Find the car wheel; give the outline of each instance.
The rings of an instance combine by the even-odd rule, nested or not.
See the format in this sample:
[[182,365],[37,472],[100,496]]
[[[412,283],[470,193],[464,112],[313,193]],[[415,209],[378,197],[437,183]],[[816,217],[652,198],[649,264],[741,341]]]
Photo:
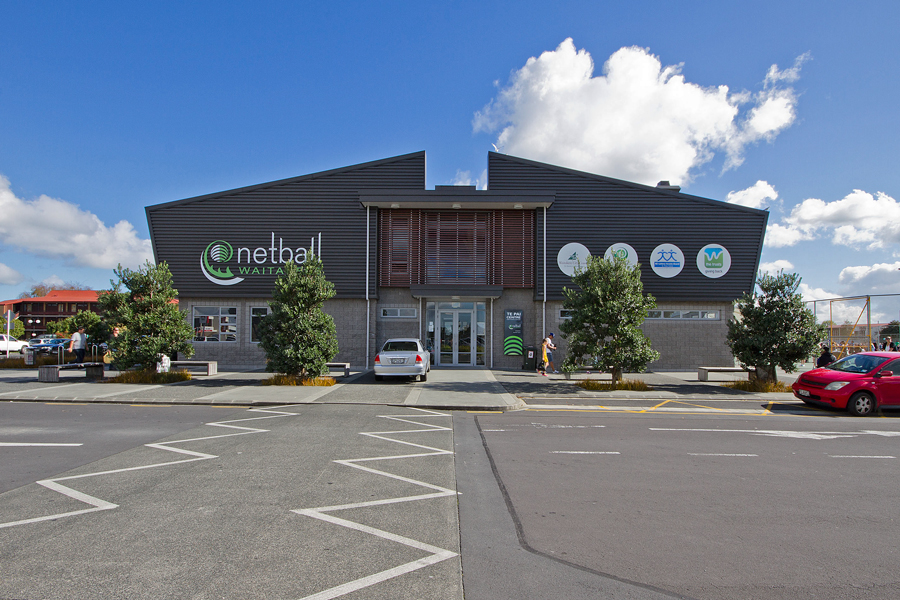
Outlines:
[[376,381],[381,381],[383,380],[383,376],[379,375],[375,375],[374,377]]
[[419,379],[422,383],[423,382],[427,381],[427,373],[425,373],[421,375],[420,374]]
[[19,351],[20,354],[23,355],[26,353],[25,347],[21,347]]
[[847,409],[849,413],[855,416],[866,416],[871,414],[875,411],[876,405],[875,399],[869,392],[859,392],[851,397],[848,402]]

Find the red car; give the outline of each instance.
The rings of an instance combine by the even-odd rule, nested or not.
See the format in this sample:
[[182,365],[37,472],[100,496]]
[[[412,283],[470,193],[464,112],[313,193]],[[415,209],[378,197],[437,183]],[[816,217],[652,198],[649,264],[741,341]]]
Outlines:
[[870,415],[879,407],[900,407],[900,352],[864,352],[845,357],[824,368],[817,368],[801,375],[792,386],[795,396],[809,404],[847,409],[851,414],[859,416]]

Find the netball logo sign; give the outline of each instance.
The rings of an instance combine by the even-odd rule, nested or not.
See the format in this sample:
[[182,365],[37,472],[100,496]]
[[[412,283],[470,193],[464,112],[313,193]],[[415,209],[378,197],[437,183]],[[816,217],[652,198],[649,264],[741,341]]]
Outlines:
[[293,262],[299,265],[304,264],[310,255],[320,256],[320,252],[322,240],[321,233],[310,239],[310,248],[287,246],[282,238],[277,238],[272,231],[268,246],[234,248],[227,240],[216,240],[210,243],[200,255],[200,267],[203,274],[209,281],[217,285],[226,286],[238,284],[249,278],[258,278],[264,276],[277,276],[283,273],[283,264]]
[[651,266],[653,271],[659,276],[665,278],[671,278],[677,276],[682,270],[684,266],[684,257],[683,253],[678,247],[673,244],[661,244],[654,249],[651,256]]
[[202,254],[200,263],[201,269],[205,277],[210,281],[218,285],[233,285],[242,282],[244,278],[236,277],[228,266],[218,266],[231,260],[233,256],[234,252],[231,244],[223,240],[216,240],[208,245]]
[[729,271],[731,264],[731,260],[730,253],[721,244],[710,244],[703,247],[697,255],[697,266],[699,271],[705,276],[709,278],[718,278],[723,276]]

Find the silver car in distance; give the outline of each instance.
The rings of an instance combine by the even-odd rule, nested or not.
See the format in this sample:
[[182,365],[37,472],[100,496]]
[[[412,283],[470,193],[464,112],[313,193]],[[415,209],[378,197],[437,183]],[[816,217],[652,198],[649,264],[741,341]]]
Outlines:
[[394,338],[386,341],[381,350],[375,357],[374,370],[376,381],[380,381],[387,376],[417,377],[423,382],[427,380],[427,374],[430,370],[430,354],[425,348],[421,340],[413,338]]

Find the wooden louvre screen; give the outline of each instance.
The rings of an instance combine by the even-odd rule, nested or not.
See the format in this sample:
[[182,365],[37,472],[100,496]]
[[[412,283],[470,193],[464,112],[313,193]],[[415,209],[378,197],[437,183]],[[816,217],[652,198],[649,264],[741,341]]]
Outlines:
[[534,286],[534,212],[518,210],[478,211],[429,211],[394,209],[379,211],[379,285],[386,287],[403,287],[426,284],[485,284],[516,288],[529,288]]
[[422,217],[419,210],[383,210],[379,212],[380,250],[380,285],[388,287],[394,286],[405,287],[419,283],[421,263],[419,253],[421,248],[419,223]]
[[433,212],[425,213],[425,284],[453,284],[457,283],[480,284],[488,284],[487,275],[488,253],[488,221],[490,213],[453,211],[455,212]]
[[512,210],[493,211],[491,266],[492,270],[492,284],[513,288],[530,288],[534,286],[535,256],[534,236],[535,216],[534,211]]

